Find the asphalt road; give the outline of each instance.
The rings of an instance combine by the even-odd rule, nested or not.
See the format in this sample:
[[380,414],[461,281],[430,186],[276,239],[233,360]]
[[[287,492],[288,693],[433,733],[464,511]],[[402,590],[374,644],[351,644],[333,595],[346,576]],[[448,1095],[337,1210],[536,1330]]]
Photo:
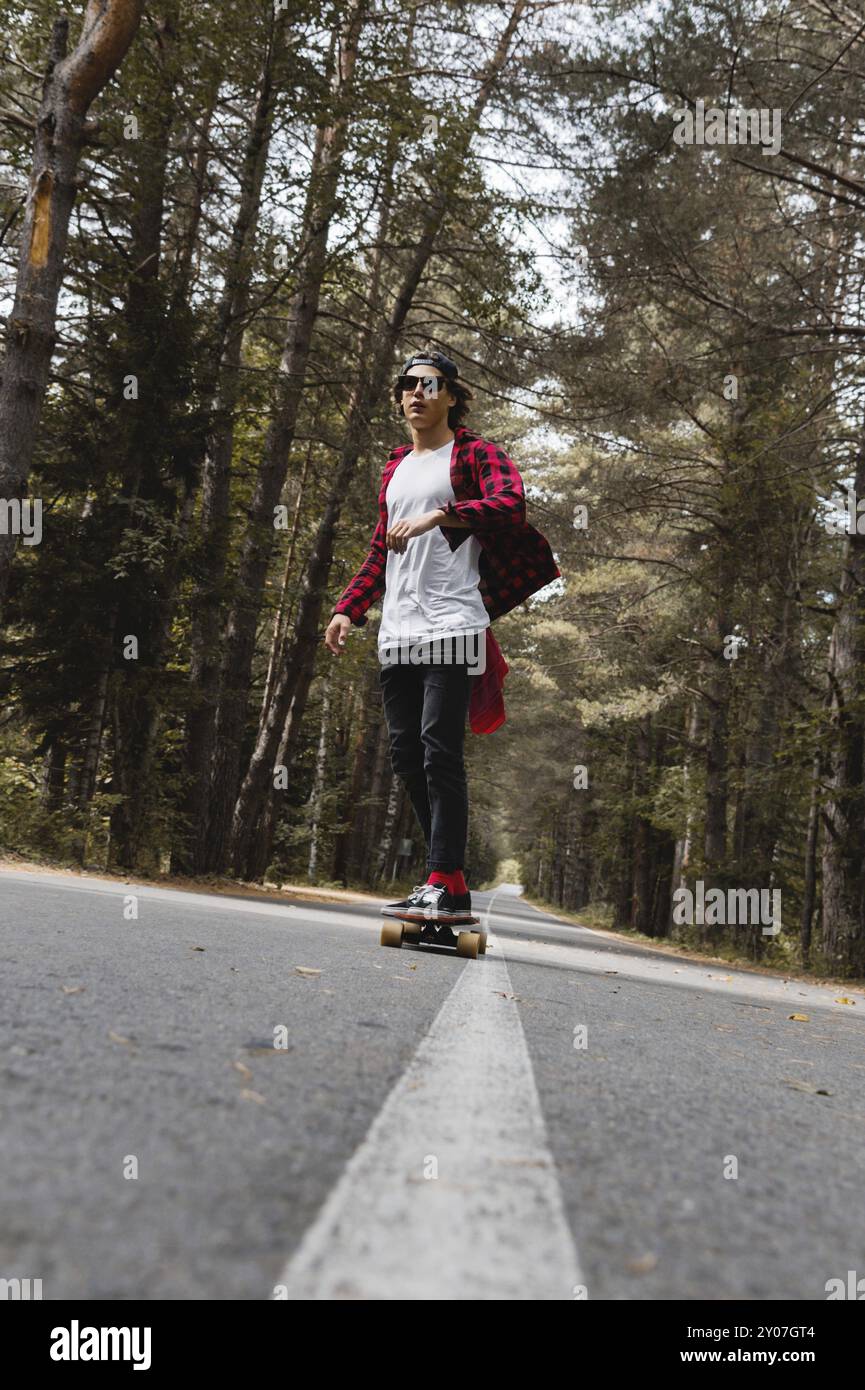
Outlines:
[[466,962],[445,951],[381,949],[376,904],[272,903],[171,891],[74,876],[0,871],[0,945],[2,949],[0,1278],[41,1278],[44,1299],[145,1299],[826,1300],[826,1281],[864,1272],[865,995],[671,957],[560,922],[529,907],[511,885],[474,899],[491,937],[487,957]]

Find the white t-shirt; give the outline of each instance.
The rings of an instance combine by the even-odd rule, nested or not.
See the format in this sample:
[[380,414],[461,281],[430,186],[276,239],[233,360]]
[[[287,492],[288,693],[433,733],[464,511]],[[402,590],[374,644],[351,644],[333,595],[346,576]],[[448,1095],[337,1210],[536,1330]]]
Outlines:
[[[410,539],[403,554],[389,549],[386,562],[385,589],[378,639],[379,657],[385,647],[477,633],[489,626],[490,620],[478,587],[481,546],[477,537],[469,533],[454,551],[438,525],[424,534]],[[389,527],[399,520],[414,518],[456,500],[449,475],[454,441],[450,440],[439,449],[418,457],[413,449],[397,465],[388,484],[386,499]]]

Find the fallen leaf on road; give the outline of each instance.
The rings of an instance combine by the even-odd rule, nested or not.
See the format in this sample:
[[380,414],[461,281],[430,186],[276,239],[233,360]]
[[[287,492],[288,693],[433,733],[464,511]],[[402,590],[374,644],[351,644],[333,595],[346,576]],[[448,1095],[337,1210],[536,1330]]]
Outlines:
[[805,1014],[801,1014],[795,1013],[788,1016],[788,1019],[792,1021],[810,1021],[810,1017]]
[[856,1000],[846,997],[840,997],[836,998],[834,1002],[844,1005],[851,1005],[855,1006]]
[[64,985],[60,987],[65,995],[73,995],[84,991],[86,987],[82,986],[70,986]]
[[110,1030],[108,1035],[111,1040],[119,1044],[131,1046],[134,1045],[132,1040],[128,1038],[111,1031]]
[[322,973],[321,969],[304,967],[300,966],[295,966],[294,968],[296,973],[302,976],[309,976],[311,977],[320,975]]
[[195,952],[204,952],[206,948],[201,947],[196,945],[191,947],[190,949]]
[[508,1000],[517,1001],[521,1001],[521,997],[513,993],[496,990],[495,993],[500,996]]
[[797,1079],[782,1078],[783,1083],[796,1090],[811,1094],[824,1095],[831,1095],[834,1093],[827,1089],[818,1087],[812,1083],[804,1082]]
[[250,1100],[258,1104],[262,1105],[266,1104],[265,1098],[259,1093],[253,1090],[248,1089],[244,1089],[239,1092],[241,1099]]
[[626,1268],[630,1273],[639,1274],[647,1273],[654,1269],[658,1262],[657,1256],[651,1253],[647,1253],[640,1257],[630,1260],[626,1264]]
[[231,1064],[245,1079],[251,1081],[253,1078],[253,1072],[240,1061],[235,1061]]

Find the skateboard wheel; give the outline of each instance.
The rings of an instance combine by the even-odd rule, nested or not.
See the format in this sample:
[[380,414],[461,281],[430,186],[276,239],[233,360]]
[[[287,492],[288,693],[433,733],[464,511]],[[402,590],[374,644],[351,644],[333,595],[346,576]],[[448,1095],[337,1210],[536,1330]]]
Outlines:
[[382,946],[386,946],[400,948],[402,945],[404,928],[400,922],[390,923],[387,922],[382,925],[380,943]]
[[479,953],[481,937],[481,934],[473,931],[469,932],[464,931],[459,933],[457,941],[456,953],[460,956],[476,959]]
[[487,945],[487,933],[485,932],[478,933],[480,939],[478,951],[479,954],[485,954]]
[[412,924],[408,924],[403,926],[403,940],[414,943],[420,940],[422,929],[419,925]]

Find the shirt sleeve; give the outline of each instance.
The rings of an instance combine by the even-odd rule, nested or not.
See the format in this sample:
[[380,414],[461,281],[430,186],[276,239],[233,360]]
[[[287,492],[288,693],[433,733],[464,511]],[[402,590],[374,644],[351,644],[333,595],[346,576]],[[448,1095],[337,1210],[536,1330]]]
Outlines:
[[368,608],[384,593],[387,556],[385,527],[380,517],[372,538],[368,554],[362,565],[346,587],[333,609],[333,614],[344,613],[355,626],[364,626],[367,621],[365,614]]
[[446,515],[456,517],[468,523],[472,530],[497,530],[523,526],[526,520],[526,509],[523,483],[519,471],[505,451],[490,443],[486,443],[477,450],[478,480],[482,494],[482,498],[448,502],[443,508]]

